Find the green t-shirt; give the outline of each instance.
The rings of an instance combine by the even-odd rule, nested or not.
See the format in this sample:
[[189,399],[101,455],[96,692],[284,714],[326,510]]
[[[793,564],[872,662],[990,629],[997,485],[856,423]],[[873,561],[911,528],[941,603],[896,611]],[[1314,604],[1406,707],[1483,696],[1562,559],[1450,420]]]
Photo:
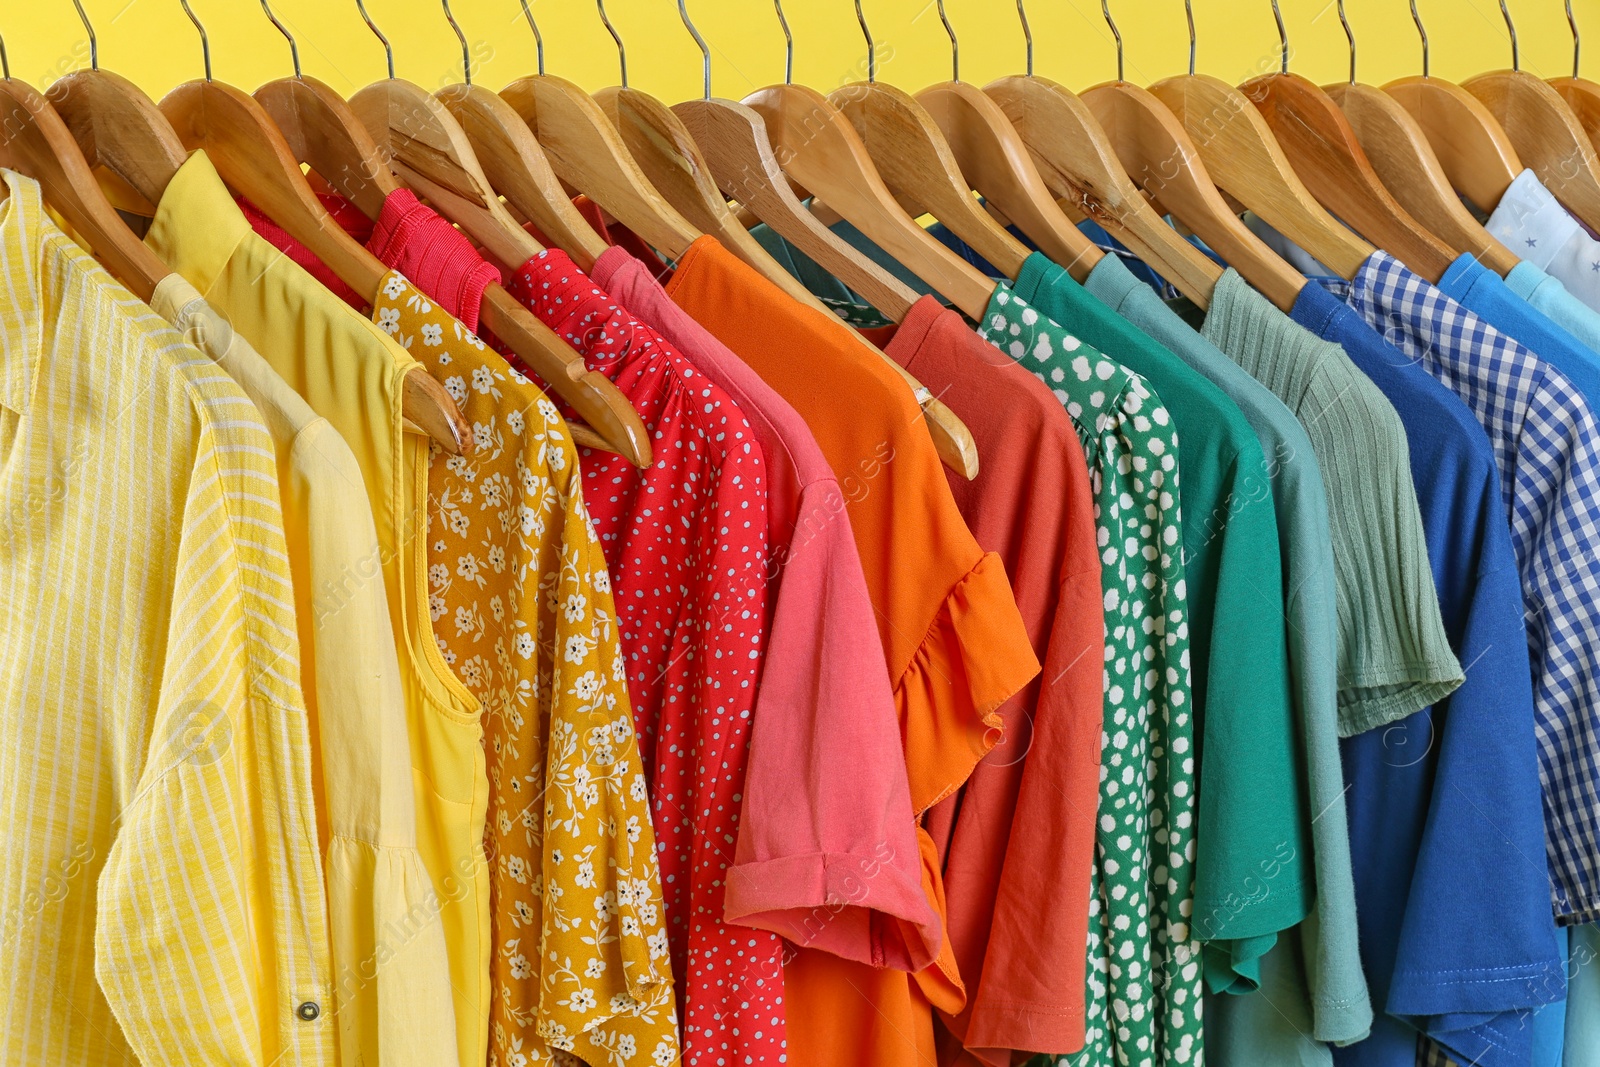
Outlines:
[[[1312,1063],[1329,1058],[1325,1050],[1312,1050],[1316,1041],[1344,1044],[1364,1038],[1374,1018],[1360,958],[1343,775],[1338,740],[1338,640],[1334,557],[1326,492],[1310,440],[1289,407],[1186,323],[1115,256],[1107,256],[1089,273],[1086,290],[1216,384],[1237,403],[1258,437],[1269,465],[1285,572],[1287,633],[1291,683],[1312,810],[1318,814],[1311,828],[1317,894],[1314,923],[1304,923],[1263,958],[1259,994],[1208,998],[1206,1014],[1210,1052],[1218,1063]],[[1239,297],[1230,278],[1222,291],[1224,306]]]
[[1236,273],[1226,273],[1202,322],[1203,335],[1286,403],[1304,427],[1315,451],[1329,500],[1340,638],[1340,734],[1347,737],[1397,721],[1443,698],[1460,686],[1463,676],[1443,626],[1412,476],[1405,427],[1389,401],[1338,345],[1315,337],[1251,289]]
[[1199,822],[1195,885],[1195,933],[1206,945],[1206,977],[1210,989],[1247,991],[1257,986],[1259,957],[1275,942],[1277,933],[1298,924],[1310,910],[1313,893],[1309,798],[1290,689],[1282,560],[1271,473],[1257,437],[1240,409],[1219,387],[1108,308],[1044,255],[1036,253],[1026,261],[1014,286],[1017,296],[1147,381],[1174,419],[1179,444],[1193,680],[1199,731]]
[[1002,283],[992,297],[978,333],[1039,377],[1064,404],[1079,434],[1090,469],[1101,550],[1106,636],[1106,691],[1097,854],[1091,889],[1085,1050],[1056,1061],[1080,1065],[1201,1063],[1203,1042],[1200,951],[1190,923],[1195,835],[1194,749],[1181,511],[1178,442],[1172,419],[1142,378],[1120,367],[1034,309]]

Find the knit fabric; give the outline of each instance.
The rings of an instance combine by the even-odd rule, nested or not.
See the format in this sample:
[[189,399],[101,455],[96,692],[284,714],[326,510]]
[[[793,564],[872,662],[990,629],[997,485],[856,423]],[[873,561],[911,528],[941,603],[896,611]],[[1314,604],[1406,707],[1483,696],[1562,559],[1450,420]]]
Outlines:
[[1340,733],[1347,737],[1403,718],[1457,689],[1464,677],[1443,628],[1410,468],[1405,429],[1392,405],[1337,345],[1321,340],[1288,320],[1230,270],[1217,285],[1202,333],[1283,400],[1298,417],[1311,440],[1327,491],[1335,559],[1339,632],[1352,638],[1340,642]]

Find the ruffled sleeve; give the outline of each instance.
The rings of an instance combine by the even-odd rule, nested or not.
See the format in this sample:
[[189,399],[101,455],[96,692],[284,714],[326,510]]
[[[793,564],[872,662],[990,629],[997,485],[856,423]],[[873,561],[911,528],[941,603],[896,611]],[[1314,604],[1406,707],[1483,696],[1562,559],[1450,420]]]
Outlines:
[[977,764],[1001,738],[1003,725],[995,710],[1039,674],[1040,668],[999,557],[987,552],[949,591],[896,685],[913,809],[919,815],[961,786]]

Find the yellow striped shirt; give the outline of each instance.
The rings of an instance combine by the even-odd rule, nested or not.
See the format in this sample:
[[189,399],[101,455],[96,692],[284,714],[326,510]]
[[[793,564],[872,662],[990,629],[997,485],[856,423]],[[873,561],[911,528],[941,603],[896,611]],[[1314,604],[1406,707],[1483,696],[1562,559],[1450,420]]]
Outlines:
[[230,378],[115,282],[45,217],[37,183],[3,171],[8,196],[0,202],[0,765],[0,1029],[0,1062],[51,1065],[328,1064],[334,1033],[325,1011],[332,985],[293,604],[272,442],[253,405]]

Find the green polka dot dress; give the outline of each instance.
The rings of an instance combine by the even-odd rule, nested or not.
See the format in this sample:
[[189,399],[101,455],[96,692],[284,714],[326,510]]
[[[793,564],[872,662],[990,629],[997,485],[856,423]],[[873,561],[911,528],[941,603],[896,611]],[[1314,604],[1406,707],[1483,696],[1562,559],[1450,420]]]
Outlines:
[[1106,634],[1104,723],[1097,854],[1091,889],[1086,1006],[1086,1043],[1082,1052],[1035,1061],[1079,1067],[1162,1064],[1199,1065],[1203,1060],[1200,944],[1190,934],[1195,848],[1195,777],[1176,432],[1167,411],[1142,378],[1124,369],[1031,307],[1002,283],[992,298],[978,332],[1049,385],[1074,420],[1090,467],[1101,556]]

